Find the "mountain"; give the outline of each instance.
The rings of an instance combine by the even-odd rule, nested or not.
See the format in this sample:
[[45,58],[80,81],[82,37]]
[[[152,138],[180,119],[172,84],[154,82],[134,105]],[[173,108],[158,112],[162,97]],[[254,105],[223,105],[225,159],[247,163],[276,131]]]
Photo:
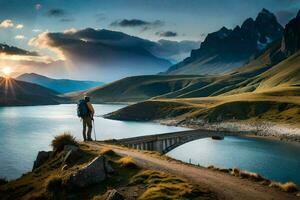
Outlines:
[[[299,64],[300,58],[298,53],[299,49],[293,50],[294,54],[286,53],[287,49],[291,49],[297,43],[299,34],[297,33],[298,24],[295,19],[288,24],[284,30],[284,37],[275,41],[263,50],[253,59],[244,65],[224,75],[165,75],[137,76],[125,78],[107,85],[104,87],[95,88],[84,93],[93,97],[96,102],[133,102],[154,99],[168,99],[210,97],[220,97],[246,93],[260,94],[260,95],[267,94],[272,96],[276,94],[292,96],[298,96],[300,92],[299,83],[300,77],[299,75],[300,71]],[[291,35],[295,38],[290,42]]]
[[[92,94],[100,94],[94,98],[101,98],[104,94],[102,90],[106,89],[105,98],[112,100],[116,98],[124,100],[136,100],[141,102],[139,102],[107,115],[106,118],[126,120],[157,120],[166,119],[176,125],[201,127],[206,126],[211,122],[225,122],[234,123],[237,121],[243,121],[248,125],[252,123],[257,124],[267,122],[274,122],[278,125],[290,126],[299,128],[300,112],[300,47],[299,43],[300,33],[299,29],[300,25],[300,13],[288,23],[283,31],[283,36],[270,44],[250,61],[244,65],[228,73],[220,75],[163,75],[132,77],[115,82],[106,87],[114,87],[114,93],[108,93],[107,88],[98,88],[93,91],[88,91]],[[264,127],[264,129],[271,131],[272,127]],[[231,124],[233,128],[238,124]],[[122,88],[123,83],[127,86]],[[135,99],[133,97],[143,97]],[[238,125],[237,129],[242,128]],[[118,93],[123,95],[117,96]]]
[[274,14],[265,9],[263,9],[258,15],[255,20],[251,18],[246,19],[241,26],[237,26],[232,30],[225,27],[216,32],[210,33],[201,44],[200,48],[192,51],[190,56],[179,63],[169,68],[164,74],[222,74],[241,66],[256,56],[273,42],[281,38],[283,33],[283,27],[278,22]]
[[16,78],[18,80],[37,84],[55,91],[59,93],[67,93],[77,91],[86,90],[95,87],[100,86],[104,84],[103,82],[89,81],[83,81],[64,79],[53,79],[48,77],[33,73],[26,73],[21,75]]
[[9,106],[32,105],[50,105],[59,104],[59,101],[63,100],[63,98],[56,96],[59,94],[58,93],[54,91],[38,85],[21,81],[20,81],[10,78],[9,79],[0,77],[0,106]]

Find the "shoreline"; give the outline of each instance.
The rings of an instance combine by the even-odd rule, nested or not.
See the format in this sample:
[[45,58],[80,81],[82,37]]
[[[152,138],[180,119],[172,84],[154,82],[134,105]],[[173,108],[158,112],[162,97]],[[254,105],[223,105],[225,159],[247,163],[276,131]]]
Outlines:
[[[154,122],[164,125],[171,126],[194,129],[199,129],[199,128],[212,131],[223,131],[235,133],[238,132],[243,132],[245,133],[244,137],[265,139],[274,140],[296,144],[300,145],[300,128],[296,128],[283,125],[276,125],[270,122],[266,123],[256,124],[256,125],[239,122],[224,122],[217,124],[196,124],[195,122],[191,123],[181,122],[175,119],[163,119],[161,120],[154,120]],[[279,133],[281,129],[290,131]],[[276,131],[276,127],[279,127],[279,130]],[[270,128],[274,126],[275,128]]]

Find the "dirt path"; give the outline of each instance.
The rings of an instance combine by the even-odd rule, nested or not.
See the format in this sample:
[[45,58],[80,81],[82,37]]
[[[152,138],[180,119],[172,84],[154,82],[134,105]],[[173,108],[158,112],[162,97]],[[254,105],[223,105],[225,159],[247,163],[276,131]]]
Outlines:
[[272,188],[267,187],[251,181],[235,177],[228,174],[204,168],[197,167],[183,164],[175,161],[170,161],[162,159],[136,151],[132,151],[125,148],[115,146],[105,145],[97,143],[90,143],[91,146],[97,148],[107,146],[112,149],[117,153],[123,156],[129,156],[133,158],[136,162],[136,164],[144,168],[163,171],[177,176],[186,178],[192,182],[208,188],[217,194],[219,199],[238,200],[281,200],[300,199],[294,195],[282,192]]

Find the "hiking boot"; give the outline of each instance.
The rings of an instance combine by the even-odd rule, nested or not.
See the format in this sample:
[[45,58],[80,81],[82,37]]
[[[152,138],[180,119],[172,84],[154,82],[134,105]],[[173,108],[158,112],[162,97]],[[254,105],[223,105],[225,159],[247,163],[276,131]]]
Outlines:
[[93,139],[92,138],[88,138],[87,141],[93,141]]

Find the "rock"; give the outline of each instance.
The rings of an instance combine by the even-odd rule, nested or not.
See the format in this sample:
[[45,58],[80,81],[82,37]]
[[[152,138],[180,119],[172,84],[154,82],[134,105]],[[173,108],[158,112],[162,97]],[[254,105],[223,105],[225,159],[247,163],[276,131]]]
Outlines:
[[64,185],[68,188],[72,189],[78,187],[86,187],[86,186],[98,183],[106,179],[107,178],[107,174],[110,173],[109,171],[113,170],[111,166],[108,163],[104,156],[99,156],[94,159],[87,165],[76,172],[72,174],[63,181],[63,185]]
[[80,150],[76,150],[70,149],[72,150],[69,150],[66,154],[63,159],[63,162],[68,164],[72,162],[73,161],[74,161],[78,160],[81,156],[81,152]]
[[48,160],[49,156],[50,157],[52,153],[52,151],[39,151],[36,159],[34,162],[33,166],[32,171],[37,168],[39,167]]
[[126,199],[115,189],[111,189],[113,190],[108,190],[105,195],[106,196],[105,200],[122,200]]

